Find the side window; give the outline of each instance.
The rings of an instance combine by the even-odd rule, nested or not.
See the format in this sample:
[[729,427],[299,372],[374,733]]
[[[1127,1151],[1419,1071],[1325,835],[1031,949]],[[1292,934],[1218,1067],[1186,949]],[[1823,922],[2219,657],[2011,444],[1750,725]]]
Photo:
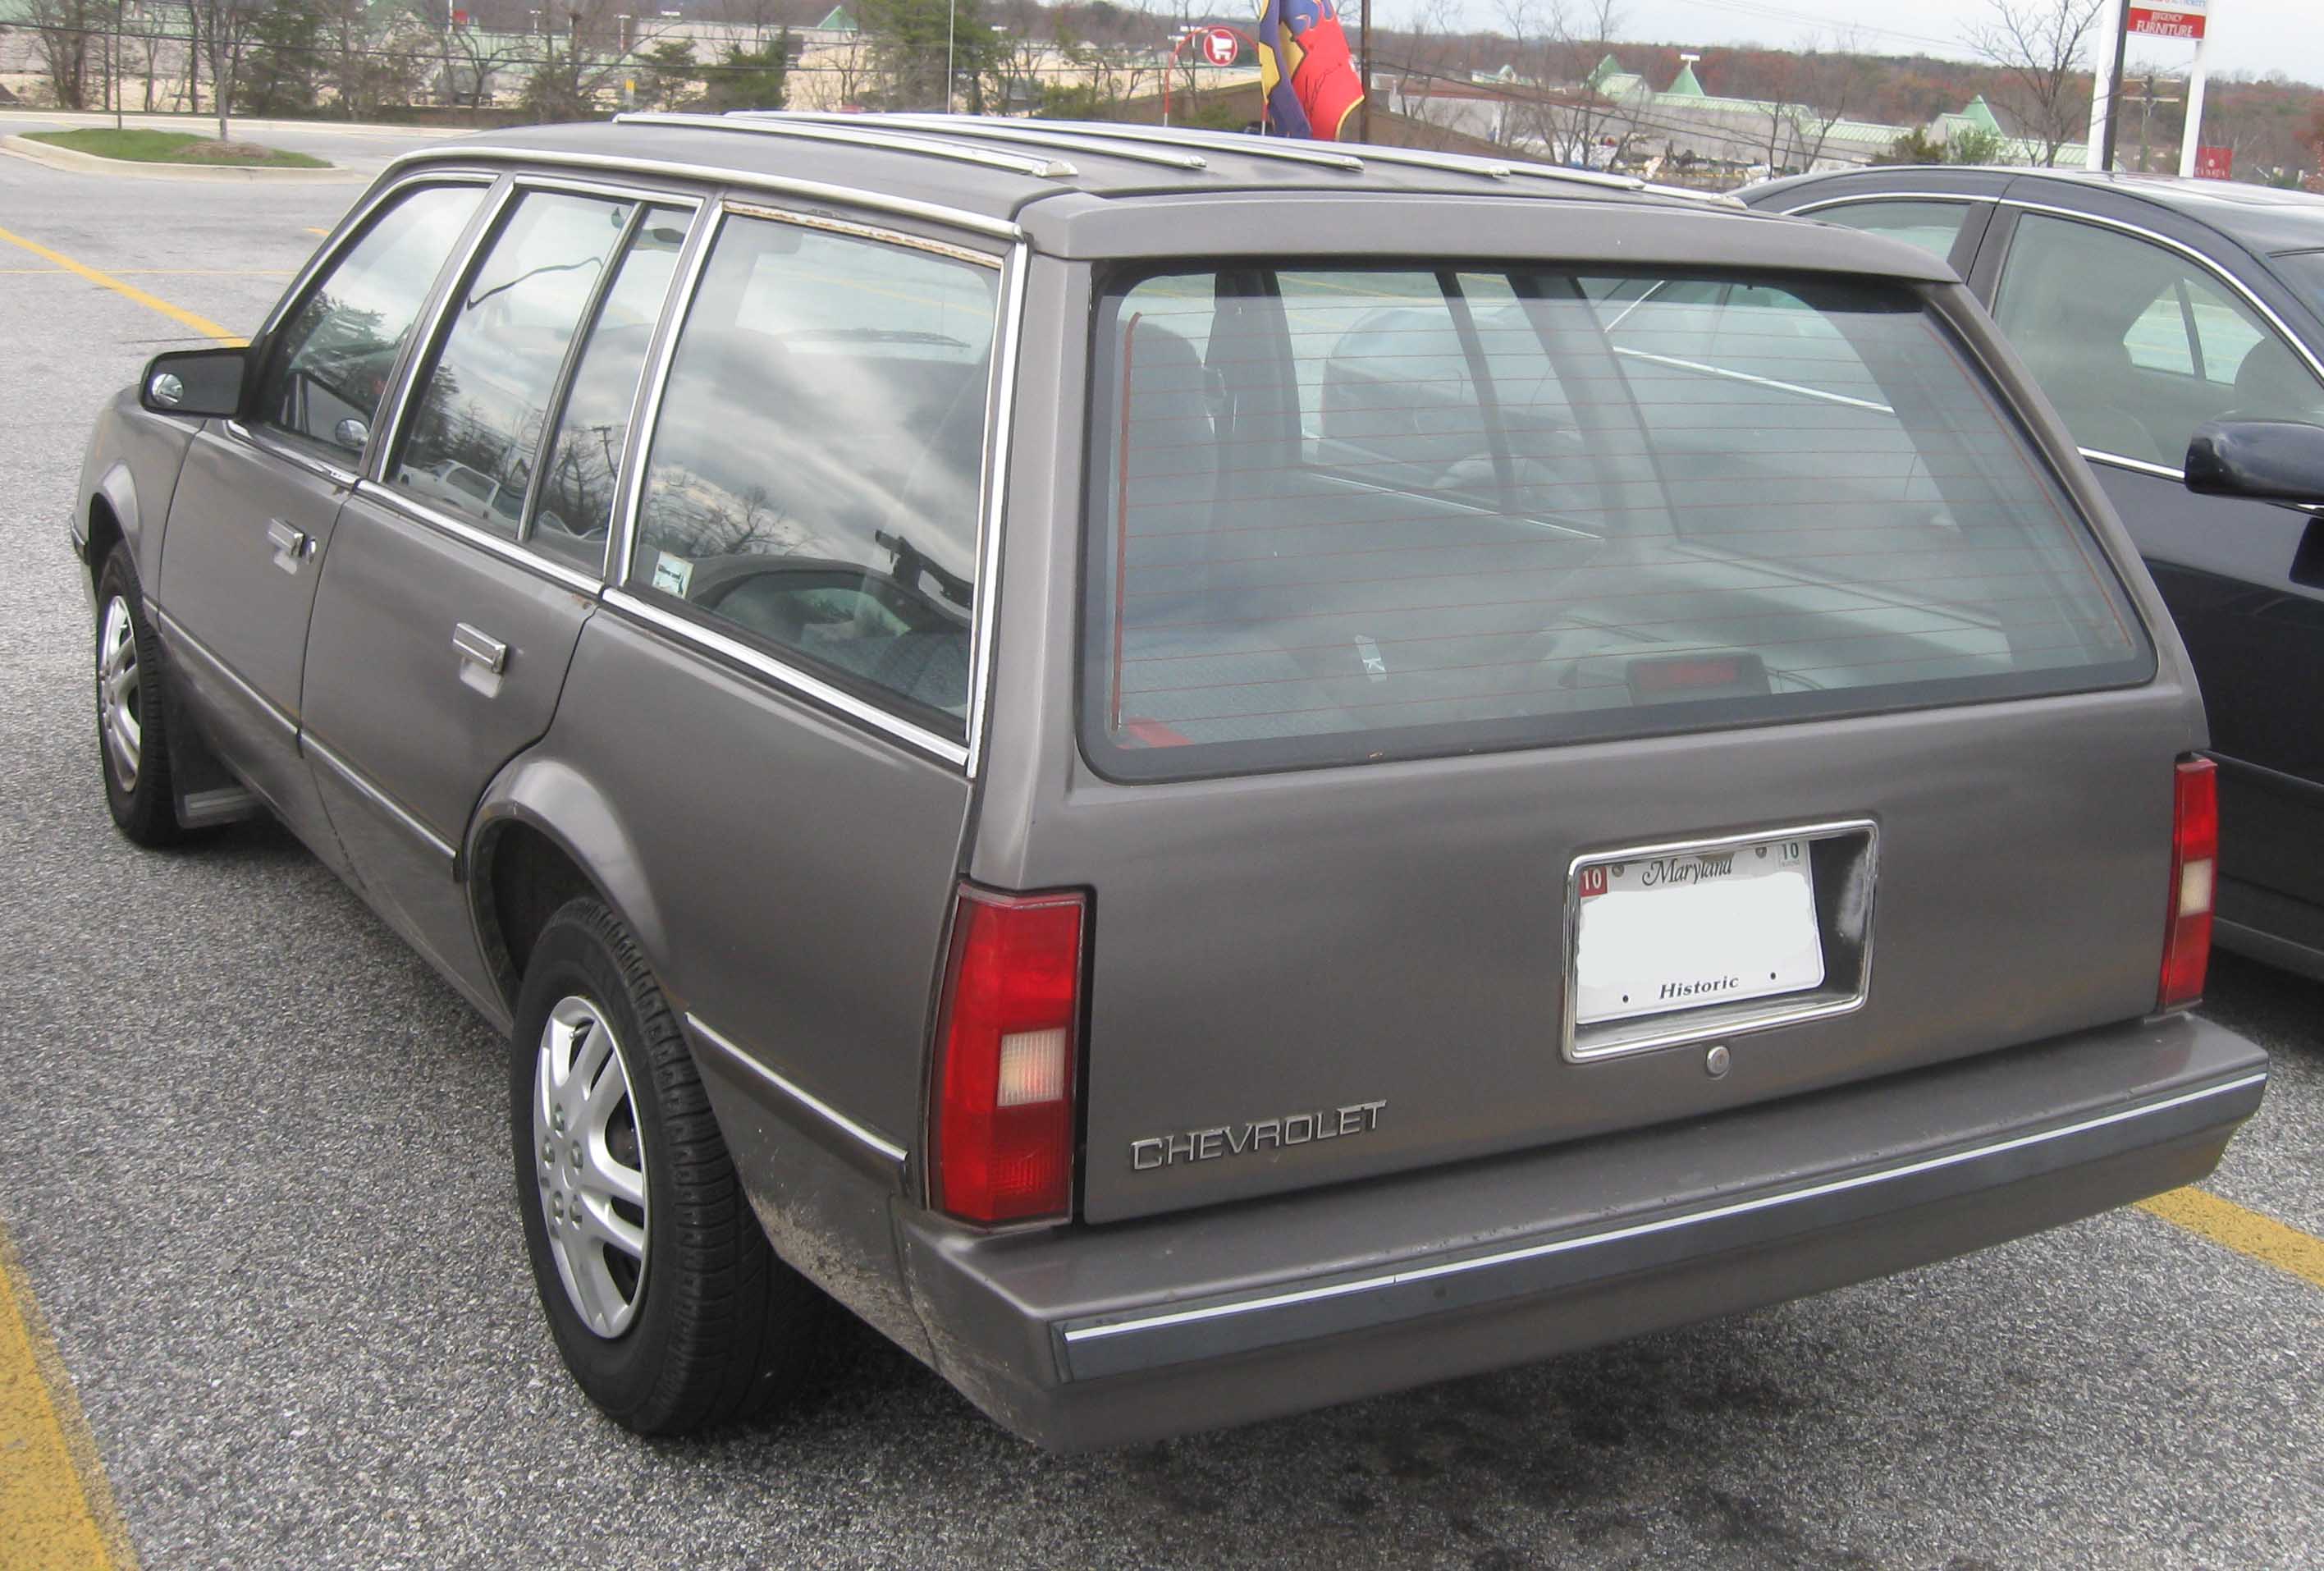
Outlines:
[[421,188],[396,201],[338,260],[282,327],[268,356],[258,395],[256,423],[351,460],[362,452],[398,356],[447,257],[473,216],[485,187],[460,185]]
[[1972,205],[1965,202],[1890,199],[1850,203],[1817,211],[1808,216],[1914,245],[1938,257],[1949,259],[1964,224],[1972,212]]
[[644,215],[617,267],[577,362],[547,462],[534,514],[525,538],[533,548],[593,571],[601,570],[632,407],[648,347],[667,296],[687,232],[688,214],[678,208],[653,208]]
[[521,196],[456,301],[451,325],[433,362],[419,383],[401,449],[389,468],[391,485],[417,501],[511,540],[517,539],[531,475],[560,367],[636,205],[620,200],[536,191]]
[[2002,272],[1996,315],[2080,445],[2096,452],[2176,467],[2196,425],[2225,416],[2313,421],[2324,417],[2324,389],[2260,316],[2194,261],[2148,241],[2089,224],[2028,213],[2021,216]]
[[630,580],[632,588],[687,604],[788,659],[800,658],[844,685],[908,701],[938,731],[964,736],[981,470],[997,294],[998,269],[909,246],[733,213],[724,219],[678,342],[647,458]]

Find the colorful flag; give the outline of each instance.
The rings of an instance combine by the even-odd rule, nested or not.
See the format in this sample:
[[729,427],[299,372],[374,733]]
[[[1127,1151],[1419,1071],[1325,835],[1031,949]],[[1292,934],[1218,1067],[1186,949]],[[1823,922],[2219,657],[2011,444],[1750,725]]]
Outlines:
[[1259,62],[1271,134],[1334,141],[1342,139],[1353,113],[1363,100],[1363,88],[1332,0],[1262,0],[1258,31]]

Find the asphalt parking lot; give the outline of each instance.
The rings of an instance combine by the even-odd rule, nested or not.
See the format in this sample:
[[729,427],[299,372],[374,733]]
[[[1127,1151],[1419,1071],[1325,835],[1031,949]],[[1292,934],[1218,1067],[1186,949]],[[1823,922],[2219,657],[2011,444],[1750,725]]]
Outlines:
[[[359,183],[209,184],[70,174],[0,156],[0,1210],[17,1289],[35,1300],[93,1445],[80,1473],[120,1518],[111,1558],[152,1566],[2289,1566],[2324,1562],[2324,1282],[2265,1257],[2269,1240],[2324,1238],[2324,987],[2222,957],[2209,1012],[2267,1044],[2276,1073],[2267,1103],[2205,1190],[2295,1233],[2244,1234],[2258,1255],[2144,1211],[2126,1211],[1891,1280],[1525,1369],[1241,1430],[1095,1457],[1049,1458],[998,1431],[934,1376],[865,1332],[843,1333],[801,1405],[782,1419],[705,1443],[642,1443],[601,1419],[564,1376],[533,1301],[506,1169],[502,1047],[464,1004],[283,832],[246,826],[170,855],[139,854],[113,833],[102,804],[88,684],[88,622],[63,531],[92,411],[151,354],[253,328]],[[0,1378],[0,1566],[36,1564],[20,1436]],[[368,171],[405,142],[313,129],[274,139]]]

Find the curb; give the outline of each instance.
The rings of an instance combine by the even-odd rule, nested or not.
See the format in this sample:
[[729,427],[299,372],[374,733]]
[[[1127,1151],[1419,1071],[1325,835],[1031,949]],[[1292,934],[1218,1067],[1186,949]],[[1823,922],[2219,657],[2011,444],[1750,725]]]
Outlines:
[[198,181],[359,183],[370,178],[362,172],[340,167],[267,169],[226,165],[180,165],[113,159],[37,142],[25,135],[11,134],[0,138],[0,152],[66,172]]

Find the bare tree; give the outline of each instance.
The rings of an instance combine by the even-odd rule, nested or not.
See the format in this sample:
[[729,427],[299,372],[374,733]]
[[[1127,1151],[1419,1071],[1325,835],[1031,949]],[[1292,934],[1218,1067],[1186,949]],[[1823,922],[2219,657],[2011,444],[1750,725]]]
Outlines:
[[209,77],[220,142],[230,141],[230,118],[254,38],[264,11],[254,0],[187,0],[190,51],[197,69],[206,68]]
[[23,18],[32,32],[31,48],[59,109],[78,110],[88,106],[91,93],[99,88],[105,63],[100,36],[111,23],[111,6],[103,0],[29,0]]
[[1795,168],[1802,171],[1812,171],[1835,127],[1844,116],[1852,83],[1847,72],[1837,68],[1833,59],[1821,53],[1811,38],[1796,51],[1783,57],[1766,90],[1766,113],[1769,124],[1766,159],[1772,174]]
[[1624,16],[1618,0],[1503,0],[1502,17],[1518,49],[1518,71],[1531,85],[1514,88],[1519,102],[1508,122],[1508,141],[1545,143],[1553,160],[1581,164],[1609,164],[1624,157],[1638,131],[1629,107],[1605,91],[1596,68],[1611,52]]
[[2041,164],[2054,165],[2059,149],[2086,128],[2090,107],[2089,88],[2081,68],[2086,41],[2106,0],[1988,0],[1992,18],[1968,30],[1965,39],[1970,49],[2002,72],[2003,82],[1995,94],[2027,134],[2042,147]]
[[350,120],[372,118],[386,105],[408,103],[417,90],[425,53],[432,50],[432,43],[410,13],[364,0],[318,0],[317,45],[322,57],[321,74],[336,96],[341,114]]

